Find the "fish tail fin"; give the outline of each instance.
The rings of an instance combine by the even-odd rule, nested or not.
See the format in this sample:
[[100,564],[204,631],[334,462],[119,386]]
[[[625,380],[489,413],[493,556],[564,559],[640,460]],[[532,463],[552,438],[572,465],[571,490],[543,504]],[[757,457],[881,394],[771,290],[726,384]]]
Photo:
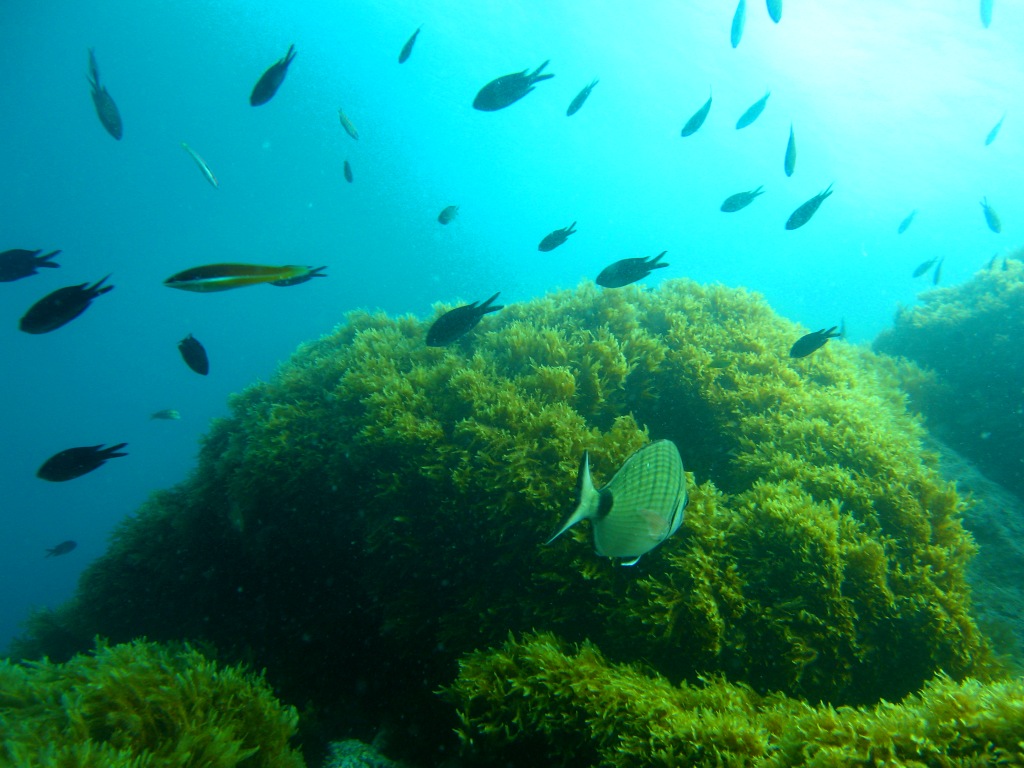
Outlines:
[[120,451],[120,449],[126,447],[127,443],[122,443],[113,445],[100,451],[104,458],[110,458],[126,456],[129,454]]
[[575,220],[567,229],[567,232],[570,234],[575,233],[575,227],[577,223]]
[[88,78],[90,83],[93,87],[98,89],[99,85],[99,81],[98,64],[95,56],[94,49],[90,47],[88,50],[89,56],[89,73]]
[[528,76],[531,82],[537,82],[554,77],[554,74],[540,74],[550,62],[550,60],[546,60]]
[[284,61],[285,66],[288,66],[295,57],[296,56],[295,45],[293,42],[290,46],[286,54]]
[[600,495],[593,484],[589,467],[589,452],[585,450],[580,465],[577,480],[577,505],[574,511],[556,533],[547,540],[546,544],[550,544],[572,526],[584,519],[595,517],[600,505]]
[[655,268],[666,267],[670,265],[666,263],[660,263],[660,260],[667,254],[667,250],[662,252],[648,262],[646,266],[651,269]]
[[102,285],[112,276],[109,274],[99,281],[88,288],[89,291],[95,293],[97,296],[113,290],[114,286],[112,285],[106,286]]
[[504,305],[500,305],[492,306],[492,302],[494,302],[500,294],[501,291],[497,292],[484,302],[478,308],[481,312],[481,314],[497,311],[504,308]]

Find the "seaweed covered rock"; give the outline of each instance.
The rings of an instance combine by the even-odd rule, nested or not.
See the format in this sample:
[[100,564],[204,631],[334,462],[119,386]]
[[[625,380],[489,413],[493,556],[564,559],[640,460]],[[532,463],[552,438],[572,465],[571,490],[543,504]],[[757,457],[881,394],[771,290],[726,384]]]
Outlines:
[[[836,705],[899,699],[942,670],[957,679],[987,673],[989,651],[972,618],[965,572],[974,544],[961,527],[957,493],[922,458],[919,423],[906,410],[896,362],[834,341],[805,360],[787,356],[800,331],[748,291],[672,280],[652,292],[635,287],[603,292],[590,284],[505,308],[451,347],[426,347],[422,320],[354,312],[332,333],[301,348],[272,378],[232,398],[232,416],[217,423],[205,442],[196,475],[176,489],[158,495],[118,528],[110,551],[87,570],[72,604],[34,618],[23,652],[68,648],[96,632],[110,637],[202,638],[230,656],[255,660],[291,700],[316,702],[321,713],[333,706],[378,706],[405,717],[413,706],[402,696],[450,681],[455,659],[466,651],[500,643],[510,631],[549,630],[573,641],[591,640],[616,662],[641,660],[675,681],[717,673],[760,692],[775,691]],[[682,529],[630,569],[596,556],[585,525],[547,546],[542,545],[572,508],[577,465],[586,448],[599,485],[638,447],[661,437],[675,441],[691,474],[690,503]]]
[[571,650],[548,634],[509,640],[496,650],[475,652],[462,661],[458,678],[445,694],[459,707],[459,732],[468,765],[596,765],[625,768],[740,765],[767,768],[791,766],[890,766],[1019,764],[1024,758],[1024,679],[983,684],[971,678],[958,683],[940,674],[905,701],[858,708],[808,704],[777,694],[761,696],[745,686],[730,684],[718,676],[676,686],[635,666],[609,664],[591,643]]
[[975,462],[983,472],[1024,498],[1024,353],[1024,262],[1016,258],[993,262],[966,283],[923,293],[920,305],[900,309],[891,328],[882,332],[873,345],[877,351],[905,357],[938,374],[941,390],[919,403],[931,430],[958,452]]
[[43,661],[23,665],[0,661],[0,764],[15,766],[77,766],[81,768],[180,768],[184,766],[267,768],[303,768],[304,762],[288,743],[298,724],[294,709],[279,704],[262,679],[231,667],[221,668],[192,649],[172,651],[156,644],[138,641],[116,646],[100,646],[94,653],[80,655],[61,665]]

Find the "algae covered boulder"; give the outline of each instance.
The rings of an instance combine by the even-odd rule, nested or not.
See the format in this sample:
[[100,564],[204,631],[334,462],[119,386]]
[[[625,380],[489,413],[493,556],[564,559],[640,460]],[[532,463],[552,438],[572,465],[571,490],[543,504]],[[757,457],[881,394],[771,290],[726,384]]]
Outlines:
[[1024,497],[1024,343],[1024,263],[1018,259],[1003,259],[978,272],[965,284],[924,292],[919,305],[899,310],[893,326],[880,334],[875,343],[877,351],[903,356],[936,373],[943,388],[939,394],[921,402],[930,429],[959,452],[978,464],[984,473]]
[[[414,695],[450,682],[461,654],[503,642],[510,631],[548,630],[572,642],[591,641],[614,662],[642,662],[676,681],[715,673],[754,690],[842,704],[897,700],[942,670],[956,679],[988,670],[987,644],[972,621],[965,569],[974,548],[961,526],[958,495],[922,458],[919,425],[906,409],[894,362],[837,342],[800,361],[786,353],[802,330],[775,315],[761,298],[745,291],[672,280],[651,291],[633,287],[603,292],[591,284],[507,307],[451,347],[433,348],[423,343],[428,321],[354,312],[332,333],[301,348],[272,378],[232,398],[232,416],[214,424],[191,480],[154,498],[118,529],[109,552],[88,570],[72,603],[34,619],[23,649],[69,648],[92,635],[202,638],[228,655],[255,660],[290,700],[371,709],[406,718]],[[675,441],[690,476],[690,503],[681,530],[629,569],[595,555],[586,524],[544,546],[573,505],[577,465],[587,449],[597,484],[605,483],[631,453],[655,438]]]

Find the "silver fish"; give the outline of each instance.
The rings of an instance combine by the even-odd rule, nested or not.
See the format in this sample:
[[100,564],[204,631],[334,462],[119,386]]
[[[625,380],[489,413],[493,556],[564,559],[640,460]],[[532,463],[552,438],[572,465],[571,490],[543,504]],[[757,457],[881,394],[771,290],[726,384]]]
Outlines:
[[633,565],[644,555],[677,531],[683,521],[688,498],[683,463],[674,442],[659,439],[632,454],[604,487],[596,489],[591,478],[588,453],[584,452],[577,481],[578,503],[575,511],[547,543],[551,543],[572,526],[584,519],[591,520],[596,553],[602,556],[624,559],[623,565]]
[[770,94],[770,90],[760,99],[749,107],[741,116],[738,120],[735,126],[737,130],[747,127],[757,119],[763,111]]
[[998,121],[988,133],[985,140],[985,146],[991,145],[998,135],[1006,116],[1005,112]]
[[987,198],[983,198],[981,204],[986,222],[989,229],[993,232],[997,234],[1001,233],[1002,228],[1000,219],[998,215],[988,203]]
[[779,23],[782,16],[782,0],[767,0],[767,8],[770,17],[774,23]]
[[358,140],[359,136],[357,129],[342,109],[339,108],[338,112],[339,114],[339,120],[341,125],[348,135],[355,140]]
[[914,208],[901,222],[898,227],[897,234],[903,234],[908,229],[914,220],[918,211]]
[[681,134],[682,137],[687,137],[693,134],[702,126],[706,119],[710,110],[712,103],[712,97],[709,92],[709,97],[702,107],[690,117],[682,129]]
[[745,23],[745,10],[746,0],[739,0],[738,4],[733,17],[730,34],[730,39],[733,49],[737,48],[741,40]]
[[791,177],[794,172],[797,154],[794,130],[791,124],[788,142],[785,155],[784,168],[787,177]]
[[217,179],[208,165],[203,158],[199,155],[186,143],[182,141],[181,145],[197,164],[203,175],[214,188],[219,188],[219,184]]

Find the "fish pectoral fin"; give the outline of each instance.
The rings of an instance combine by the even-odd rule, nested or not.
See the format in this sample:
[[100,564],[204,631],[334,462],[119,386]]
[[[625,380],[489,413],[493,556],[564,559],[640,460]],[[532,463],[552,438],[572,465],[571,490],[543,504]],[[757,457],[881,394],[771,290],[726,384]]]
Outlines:
[[640,555],[629,561],[623,561],[619,564],[624,567],[632,566],[636,565],[639,561],[643,555]]
[[665,517],[651,510],[641,510],[639,513],[646,525],[648,534],[653,542],[659,543],[667,538],[670,532],[670,523]]

